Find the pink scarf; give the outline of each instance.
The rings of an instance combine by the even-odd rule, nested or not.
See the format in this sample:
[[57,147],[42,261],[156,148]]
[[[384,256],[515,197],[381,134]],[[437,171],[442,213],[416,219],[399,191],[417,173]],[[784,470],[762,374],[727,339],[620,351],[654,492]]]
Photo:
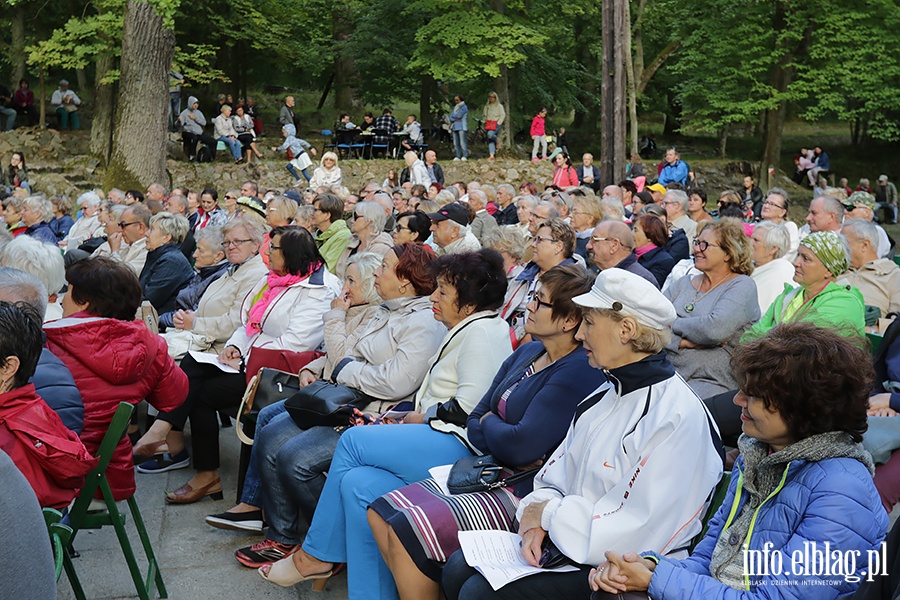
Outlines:
[[248,336],[253,336],[262,332],[262,320],[268,307],[278,296],[284,290],[306,279],[319,268],[320,263],[312,264],[310,272],[293,275],[289,274],[281,276],[272,271],[268,273],[266,286],[259,300],[252,305],[248,313],[248,319],[245,330]]
[[635,253],[637,258],[638,258],[658,247],[654,244],[650,243],[635,249]]

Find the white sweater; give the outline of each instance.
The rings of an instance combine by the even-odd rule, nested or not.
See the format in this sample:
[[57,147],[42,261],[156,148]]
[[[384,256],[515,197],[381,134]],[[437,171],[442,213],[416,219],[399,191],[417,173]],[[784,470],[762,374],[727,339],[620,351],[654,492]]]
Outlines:
[[771,304],[784,290],[784,284],[795,286],[793,278],[794,268],[792,264],[784,258],[779,258],[759,267],[755,268],[751,276],[757,286],[757,295],[761,314],[765,314]]
[[608,372],[611,381],[603,384],[576,408],[576,418],[561,445],[552,454],[534,480],[534,491],[521,501],[516,517],[520,520],[527,505],[547,501],[542,513],[542,525],[561,552],[577,563],[595,565],[604,561],[604,551],[611,550],[621,553],[643,547],[674,558],[686,558],[689,541],[701,531],[701,521],[708,496],[722,475],[722,458],[716,446],[720,435],[702,402],[661,354]]

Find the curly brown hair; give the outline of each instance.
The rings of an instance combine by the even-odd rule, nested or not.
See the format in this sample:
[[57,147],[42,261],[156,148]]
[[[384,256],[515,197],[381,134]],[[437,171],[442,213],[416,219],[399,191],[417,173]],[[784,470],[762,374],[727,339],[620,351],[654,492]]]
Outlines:
[[730,259],[730,267],[732,272],[749,276],[753,271],[753,250],[748,237],[744,232],[742,223],[736,219],[730,218],[722,218],[717,221],[707,221],[699,227],[696,234],[698,238],[701,233],[711,229],[716,236],[721,249]]
[[864,339],[846,335],[805,322],[781,324],[761,337],[737,347],[732,356],[731,365],[741,389],[746,394],[761,399],[766,407],[777,411],[785,422],[793,438],[798,441],[817,434],[835,431],[847,432],[855,442],[861,442],[867,427],[867,412],[869,395],[874,377],[874,368]]

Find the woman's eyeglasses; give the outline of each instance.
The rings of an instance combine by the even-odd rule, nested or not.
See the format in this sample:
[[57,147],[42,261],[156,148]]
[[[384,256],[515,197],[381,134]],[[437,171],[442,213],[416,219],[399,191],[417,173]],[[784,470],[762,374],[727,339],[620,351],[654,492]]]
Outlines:
[[704,240],[694,239],[692,243],[693,247],[697,249],[701,252],[705,252],[709,247],[721,247],[717,244],[712,244]]

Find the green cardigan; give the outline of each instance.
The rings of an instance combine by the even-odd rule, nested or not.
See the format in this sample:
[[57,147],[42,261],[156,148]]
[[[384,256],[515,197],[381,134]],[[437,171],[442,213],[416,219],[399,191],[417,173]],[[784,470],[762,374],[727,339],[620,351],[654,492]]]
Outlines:
[[[861,336],[865,335],[864,305],[863,296],[857,288],[850,285],[840,285],[832,281],[818,294],[795,314],[792,321],[810,322],[821,327],[838,327],[849,333]],[[775,299],[761,319],[742,336],[741,341],[760,337],[779,324],[783,322],[783,311],[798,293],[802,293],[802,286],[794,288],[785,283],[785,291]]]
[[352,237],[352,233],[342,218],[333,222],[325,232],[320,231],[316,237],[316,242],[320,252],[326,263],[327,268],[330,272],[335,273],[339,258]]

